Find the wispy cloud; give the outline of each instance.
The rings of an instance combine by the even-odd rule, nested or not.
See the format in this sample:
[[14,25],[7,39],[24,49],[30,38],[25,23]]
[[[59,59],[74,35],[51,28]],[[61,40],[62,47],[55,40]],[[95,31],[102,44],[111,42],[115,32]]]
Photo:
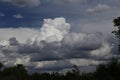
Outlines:
[[5,16],[5,13],[4,15],[1,11],[0,14],[1,17]]
[[110,9],[111,7],[109,5],[105,4],[98,4],[96,7],[87,9],[87,12],[91,13],[102,12]]
[[20,19],[24,17],[20,14],[16,14],[12,16],[15,17],[13,18]]
[[2,1],[11,3],[12,4],[19,7],[35,7],[40,5],[40,0],[2,0]]
[[81,3],[86,1],[88,0],[50,0],[58,3]]

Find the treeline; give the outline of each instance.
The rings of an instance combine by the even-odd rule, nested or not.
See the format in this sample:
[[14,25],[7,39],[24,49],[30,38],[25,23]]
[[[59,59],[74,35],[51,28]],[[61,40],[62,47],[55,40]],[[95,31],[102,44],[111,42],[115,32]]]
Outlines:
[[120,80],[120,63],[118,59],[112,58],[111,60],[103,64],[98,65],[96,69],[96,71],[89,73],[80,73],[80,71],[78,67],[74,65],[74,68],[70,71],[69,71],[64,74],[56,72],[50,73],[38,73],[28,74],[27,70],[25,69],[23,65],[19,64],[13,67],[9,67],[5,68],[1,62],[0,65],[0,80]]

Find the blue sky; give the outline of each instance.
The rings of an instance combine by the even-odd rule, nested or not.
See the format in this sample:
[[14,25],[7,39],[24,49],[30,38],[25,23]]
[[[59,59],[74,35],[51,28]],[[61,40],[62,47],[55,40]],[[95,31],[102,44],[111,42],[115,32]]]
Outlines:
[[[6,16],[0,18],[1,24],[0,22],[0,27],[37,27],[41,25],[42,25],[42,23],[43,19],[47,18],[64,17],[69,21],[71,21],[71,22],[77,19],[81,20],[82,21],[85,19],[84,23],[85,22],[90,19],[90,21],[95,19],[96,18],[100,20],[104,20],[101,18],[108,18],[108,19],[113,17],[117,15],[116,14],[114,15],[115,12],[114,11],[116,8],[116,12],[119,8],[119,0],[112,1],[112,0],[105,1],[101,0],[84,0],[66,1],[68,0],[64,1],[58,0],[59,1],[51,0],[41,0],[40,3],[41,4],[33,4],[28,1],[28,5],[27,2],[19,5],[19,2],[12,0],[1,0],[0,5],[0,12]],[[96,8],[99,4],[103,5],[103,8],[104,8],[104,5],[110,7],[110,9],[105,9],[101,10],[103,9],[96,11],[91,12],[93,13],[88,13],[87,10],[92,8]],[[19,14],[24,17],[20,19],[16,19],[13,15],[16,15]],[[24,6],[22,8],[22,5],[26,5]],[[29,6],[32,5],[34,6]],[[84,22],[80,22],[82,23]],[[36,1],[37,3],[37,0]]]
[[120,1],[118,0],[0,0],[0,48],[1,46],[0,53],[0,61],[5,62],[3,63],[7,66],[12,66],[18,64],[23,64],[27,67],[30,72],[39,71],[39,72],[50,71],[65,71],[73,67],[71,66],[75,64],[77,65],[85,71],[93,71],[96,65],[111,57],[112,56],[117,56],[119,57],[117,49],[117,40],[114,35],[110,33],[114,30],[113,23],[114,22],[112,22],[114,18],[119,17],[120,12],[119,5]]

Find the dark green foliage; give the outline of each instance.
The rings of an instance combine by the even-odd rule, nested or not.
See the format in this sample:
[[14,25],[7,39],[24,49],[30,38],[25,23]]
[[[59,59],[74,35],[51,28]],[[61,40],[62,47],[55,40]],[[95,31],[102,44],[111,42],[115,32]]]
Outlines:
[[98,79],[99,80],[120,80],[120,61],[119,63],[118,59],[112,58],[110,61],[105,64],[102,64],[98,65],[97,69],[96,70],[95,75]]
[[16,65],[18,66],[10,67],[6,68],[1,71],[0,76],[0,80],[29,80],[29,76],[27,72],[24,68],[23,65]]
[[115,28],[116,26],[117,28],[118,29],[111,32],[118,38],[119,42],[118,49],[119,47],[119,53],[120,51],[120,17],[117,18],[113,20]]
[[1,70],[3,66],[3,65],[0,61],[0,72]]
[[116,26],[120,27],[120,17],[117,18],[113,20],[114,24],[114,26]]
[[[114,24],[114,26],[118,28],[118,29],[113,31],[112,33],[114,33],[117,38],[120,39],[120,17],[117,18],[113,20]],[[120,47],[120,42],[119,44],[119,49]]]

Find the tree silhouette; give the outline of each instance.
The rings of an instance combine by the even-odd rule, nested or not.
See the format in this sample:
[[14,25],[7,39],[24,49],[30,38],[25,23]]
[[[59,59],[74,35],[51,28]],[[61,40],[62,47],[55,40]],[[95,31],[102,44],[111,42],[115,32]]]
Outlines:
[[1,70],[3,66],[3,65],[0,61],[0,72]]
[[109,61],[106,63],[98,65],[98,66],[95,72],[95,77],[96,75],[97,80],[120,80],[120,75],[119,77],[120,71],[120,64],[119,60],[115,58],[111,58],[110,61]]
[[120,53],[120,17],[117,17],[119,18],[115,18],[113,21],[114,23],[114,27],[118,27],[116,28],[118,29],[111,32],[117,37],[119,41],[119,46],[118,44],[119,50]]

